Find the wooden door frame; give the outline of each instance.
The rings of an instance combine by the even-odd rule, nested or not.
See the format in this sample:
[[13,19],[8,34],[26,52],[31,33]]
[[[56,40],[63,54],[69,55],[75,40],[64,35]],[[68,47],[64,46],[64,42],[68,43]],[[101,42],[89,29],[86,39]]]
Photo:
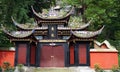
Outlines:
[[[57,42],[54,44],[63,46],[64,50],[64,56],[65,58],[64,59],[65,67],[68,67],[69,65],[69,48],[67,43],[65,42]],[[36,67],[40,67],[40,55],[41,57],[40,52],[43,45],[49,45],[51,43],[49,42],[39,42],[37,45],[36,59]]]
[[18,56],[19,44],[26,44],[27,45],[26,50],[26,64],[23,65],[28,66],[30,66],[30,45],[29,41],[23,41],[25,42],[21,41],[18,41],[20,42],[15,42],[15,46],[16,50],[15,53],[15,57],[14,66],[17,66],[18,62]]
[[[88,41],[82,41],[80,42],[76,42],[75,45],[75,66],[90,66],[90,42]],[[79,57],[78,59],[79,55],[79,45],[82,44],[86,44],[87,46],[86,45],[87,49],[86,54],[87,52],[86,56],[87,60],[86,64],[79,64]]]
[[[76,66],[75,61],[75,43],[71,42],[69,44],[69,66]],[[70,64],[70,51],[71,43],[74,48],[74,64]]]

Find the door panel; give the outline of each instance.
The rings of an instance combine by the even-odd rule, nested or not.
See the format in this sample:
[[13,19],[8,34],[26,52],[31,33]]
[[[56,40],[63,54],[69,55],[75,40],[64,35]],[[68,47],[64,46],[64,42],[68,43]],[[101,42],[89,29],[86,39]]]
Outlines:
[[41,49],[41,53],[40,62],[40,66],[43,67],[64,67],[64,48],[61,46],[54,46],[44,45]]
[[25,44],[19,44],[18,47],[18,64],[26,64],[26,60],[27,50],[27,45]]
[[30,57],[31,55],[30,59],[30,63],[31,65],[35,65],[35,57],[36,53],[35,55],[36,51],[36,46],[35,45],[31,45],[31,49],[30,52],[31,50]]
[[74,46],[70,46],[70,64],[73,65],[74,63]]
[[41,49],[41,53],[40,62],[40,66],[43,67],[50,67],[52,63],[51,59],[52,53],[52,47],[50,46],[44,45]]
[[87,64],[87,49],[86,44],[80,44],[79,47],[79,64]]
[[54,46],[53,49],[53,55],[54,57],[53,62],[53,66],[56,67],[64,67],[64,63],[65,65],[64,60],[64,50],[62,46]]

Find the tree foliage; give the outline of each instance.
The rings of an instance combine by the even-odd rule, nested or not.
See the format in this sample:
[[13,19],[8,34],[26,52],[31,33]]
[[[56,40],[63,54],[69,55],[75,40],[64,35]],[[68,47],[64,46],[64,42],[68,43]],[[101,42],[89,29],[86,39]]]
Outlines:
[[[98,38],[98,40],[102,41],[106,39],[108,40],[114,45],[118,48],[120,47],[120,11],[120,0],[60,0],[63,1],[63,4],[69,5],[69,4],[76,7],[81,8],[83,9],[81,9],[83,13],[81,14],[83,18],[87,21],[91,20],[92,18],[92,24],[89,29],[94,30],[98,29],[101,25],[105,25],[105,28],[102,33]],[[30,18],[34,17],[33,16],[31,9],[31,6],[34,6],[34,9],[38,12],[42,12],[40,11],[44,8],[48,8],[52,5],[55,5],[55,1],[58,1],[56,0],[8,0],[1,0],[0,3],[0,24],[6,24],[8,27],[13,25],[11,20],[11,16],[13,16],[18,22],[22,23],[31,22],[30,20],[34,20]],[[4,36],[3,35],[0,39],[0,41],[4,40]],[[0,35],[2,35],[1,31],[0,30]]]
[[[0,0],[0,24],[2,24],[8,28],[8,30],[10,30],[14,27],[11,19],[11,16],[13,16],[15,20],[16,20],[20,23],[23,23],[35,21],[33,19],[33,14],[31,8],[32,5],[37,11],[41,11],[42,8],[46,8],[50,6],[51,4],[52,3],[56,1],[54,1],[36,0]],[[1,29],[0,31],[0,47],[3,46],[11,46],[9,41],[5,36],[2,31]]]
[[92,17],[94,26],[93,28],[96,29],[97,26],[101,25],[105,25],[105,28],[102,33],[98,38],[98,40],[102,41],[106,39],[110,41],[112,45],[116,46],[116,48],[120,51],[119,49],[120,45],[120,11],[119,13],[120,9],[120,4],[119,6],[120,0],[98,0],[100,1],[92,0],[88,1],[90,2],[86,2],[87,8],[85,11],[85,17],[88,17],[85,19],[91,19]]
[[82,2],[82,0],[73,0],[75,1],[71,0],[62,0],[62,4],[65,5],[65,4],[74,6],[78,7],[81,6]]
[[[87,7],[84,14],[85,14],[86,19],[88,19],[88,20],[92,18],[93,20],[94,27],[92,28],[96,29],[97,26],[101,25],[105,25],[105,28],[103,32],[99,38],[99,40],[103,40],[107,39],[108,40],[117,47],[120,47],[119,43],[120,41],[120,14],[119,9],[120,11],[120,4],[119,6],[120,0],[100,0],[98,1],[94,0],[90,0],[90,1],[85,3]],[[114,44],[116,43],[119,45]]]

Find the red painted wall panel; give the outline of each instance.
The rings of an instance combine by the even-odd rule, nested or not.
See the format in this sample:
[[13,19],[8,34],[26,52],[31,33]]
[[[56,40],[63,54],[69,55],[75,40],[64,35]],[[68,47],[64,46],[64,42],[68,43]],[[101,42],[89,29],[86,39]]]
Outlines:
[[95,64],[99,64],[101,68],[106,69],[111,69],[114,65],[118,66],[118,53],[116,52],[90,52],[90,67],[93,68],[94,68],[94,67]]
[[12,65],[10,66],[14,66],[15,53],[15,51],[11,51],[1,50],[0,53],[0,67],[4,62],[8,62]]
[[86,50],[86,44],[80,44],[79,47],[79,64],[86,64],[87,62],[87,53],[86,55],[87,51],[86,53],[87,48]]
[[74,46],[70,46],[70,64],[74,64]]
[[30,54],[31,52],[30,56],[31,56],[30,60],[30,64],[35,64],[35,56],[36,50],[36,46],[32,45],[31,44],[32,48],[31,46],[31,50]]
[[18,64],[26,64],[26,60],[27,50],[27,45],[25,44],[19,44],[18,49]]
[[[104,69],[111,69],[113,65],[117,65],[118,67],[118,52],[90,52],[90,67],[93,68],[94,68],[94,67],[95,64],[99,64],[101,68],[102,67]],[[1,67],[2,63],[6,61],[10,63],[12,67],[13,65],[14,67],[14,65],[15,51],[0,51],[0,65]]]

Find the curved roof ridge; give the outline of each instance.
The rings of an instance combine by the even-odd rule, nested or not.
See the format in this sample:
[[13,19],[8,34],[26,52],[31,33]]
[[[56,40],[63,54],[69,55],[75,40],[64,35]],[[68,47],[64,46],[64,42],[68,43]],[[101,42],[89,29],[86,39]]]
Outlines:
[[103,30],[104,26],[102,28],[96,31],[71,31],[73,35],[77,36],[75,37],[86,38],[90,38],[98,35],[101,34],[102,30]]
[[8,32],[3,25],[1,26],[3,31],[4,31],[4,33],[12,37],[17,38],[23,38],[31,36],[34,32],[34,28],[32,31],[16,31]]
[[85,24],[80,26],[79,28],[82,29],[84,29],[89,26],[92,20],[89,21],[89,22]]
[[74,8],[73,6],[72,8],[64,17],[52,18],[45,18],[41,16],[34,10],[33,6],[31,6],[33,13],[38,17],[42,19],[56,19],[54,20],[58,19],[62,19],[67,17],[70,16]]
[[[21,29],[33,29],[31,28],[27,28],[23,27],[20,23],[16,22],[13,17],[11,17],[12,21],[13,21],[14,25]],[[36,25],[34,27],[38,26],[37,25],[36,21],[34,24]]]
[[91,19],[89,22],[85,24],[80,26],[81,27],[76,28],[68,27],[59,27],[57,28],[62,30],[63,28],[63,30],[68,29],[72,30],[71,29],[79,30],[84,29],[90,25],[91,21]]

